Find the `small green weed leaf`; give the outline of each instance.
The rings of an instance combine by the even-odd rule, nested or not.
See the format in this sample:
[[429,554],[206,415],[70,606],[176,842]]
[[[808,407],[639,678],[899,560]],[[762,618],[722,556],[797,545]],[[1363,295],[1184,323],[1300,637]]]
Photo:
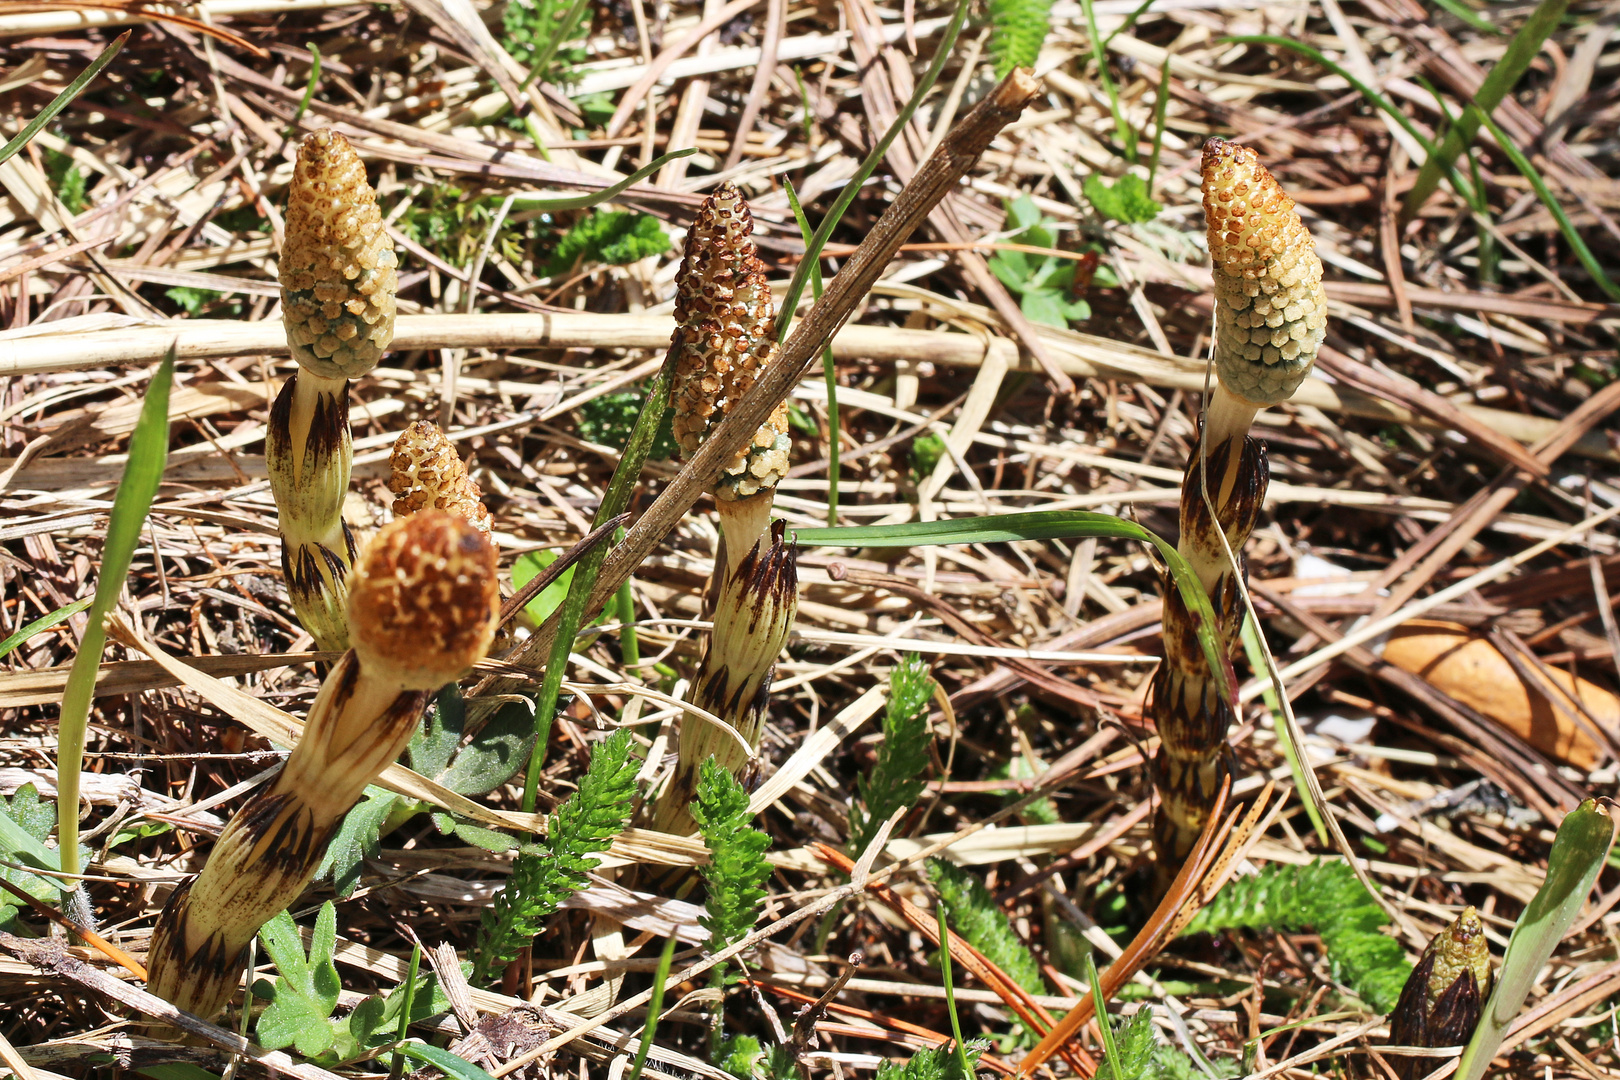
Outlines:
[[928,877],[949,910],[956,932],[1028,992],[1046,994],[1047,988],[1034,956],[1018,936],[1007,916],[981,881],[969,871],[939,857],[932,857],[927,862]]
[[943,436],[935,432],[925,432],[913,438],[909,451],[910,462],[914,480],[919,482],[931,475],[946,452],[946,446]]
[[1479,1080],[1484,1076],[1510,1024],[1519,1013],[1540,972],[1579,913],[1604,863],[1615,838],[1615,822],[1607,810],[1590,798],[1565,817],[1556,834],[1548,859],[1548,871],[1544,882],[1521,915],[1510,938],[1496,982],[1481,1019],[1457,1067],[1456,1080]]
[[544,841],[524,848],[517,857],[506,885],[483,914],[475,946],[473,982],[481,982],[515,957],[541,929],[544,921],[571,895],[585,885],[598,860],[593,856],[607,849],[628,822],[636,789],[635,779],[642,762],[631,753],[635,745],[631,729],[622,729],[596,746],[580,787],[549,816]]
[[[951,1044],[919,1051],[903,1065],[889,1062],[880,1065],[875,1075],[877,1080],[974,1080],[972,1076],[964,1077],[955,1048]],[[965,1046],[967,1056],[970,1063],[976,1063],[978,1058],[988,1047],[988,1042],[981,1040],[971,1040]]]
[[1113,1050],[1100,1065],[1095,1076],[1097,1080],[1143,1080],[1150,1075],[1149,1070],[1155,1047],[1154,1027],[1150,1007],[1142,1007],[1130,1018],[1110,1023],[1113,1030]]
[[453,1080],[495,1080],[491,1075],[480,1067],[446,1050],[413,1040],[400,1044],[397,1051],[403,1056],[438,1069]]
[[1412,969],[1398,941],[1383,931],[1386,918],[1382,908],[1374,902],[1348,865],[1340,861],[1320,860],[1302,865],[1266,865],[1259,874],[1235,878],[1227,884],[1185,929],[1188,934],[1235,928],[1297,930],[1309,927],[1317,930],[1334,973],[1378,1013],[1392,1009]]
[[86,196],[86,176],[68,153],[47,149],[43,156],[46,176],[59,200],[74,215],[81,213],[89,206]]
[[450,1003],[435,974],[428,972],[418,979],[416,991],[413,995],[406,995],[404,982],[385,995],[373,995],[366,998],[348,1015],[335,1023],[336,1045],[351,1044],[355,1049],[343,1057],[374,1049],[393,1041],[398,1030],[400,1016],[406,996],[411,997],[411,1023],[421,1022],[450,1009]]
[[280,913],[260,931],[259,940],[282,976],[275,985],[263,979],[254,986],[254,995],[270,999],[258,1020],[255,1033],[260,1044],[271,1050],[292,1046],[307,1058],[319,1055],[334,1047],[335,1032],[328,1020],[336,1004],[342,987],[332,957],[335,940],[335,906],[327,901],[318,913],[307,958],[296,924],[287,912]]
[[[566,570],[554,581],[548,585],[525,606],[525,613],[538,624],[543,622],[565,601],[576,570],[576,566]],[[548,550],[526,552],[518,557],[512,567],[512,579],[515,590],[520,590],[560,557],[557,552]],[[594,625],[603,621],[604,613],[587,625]]]
[[1051,0],[990,0],[988,9],[992,28],[989,51],[994,61],[996,79],[1003,79],[1016,67],[1033,68],[1050,27]]
[[221,298],[223,294],[216,291],[187,286],[178,286],[166,289],[164,295],[178,306],[190,317],[197,317],[207,305]]
[[[645,392],[639,388],[618,393],[604,395],[582,404],[576,412],[579,436],[587,441],[620,449],[626,445],[645,401]],[[672,430],[673,410],[666,410],[661,417],[647,456],[656,461],[668,460],[674,455],[676,448]]]
[[[54,871],[58,865],[58,853],[45,843],[57,818],[54,803],[41,800],[33,783],[19,787],[9,801],[0,796],[0,853],[7,861]],[[57,902],[68,889],[63,886],[59,878],[35,875],[9,867],[0,867],[0,877],[43,902]],[[21,904],[20,900],[8,892],[0,893],[0,925],[11,922]],[[80,848],[81,862],[90,856],[89,849]]]
[[425,776],[440,779],[461,741],[465,722],[465,702],[458,688],[452,684],[439,691],[433,708],[427,711],[423,724],[409,742],[406,752],[412,769]]
[[468,822],[460,820],[449,814],[435,811],[431,815],[432,821],[441,835],[454,835],[472,845],[497,853],[510,851],[520,846],[518,841],[508,834],[474,825]]
[[650,215],[619,211],[594,211],[583,217],[559,241],[548,266],[552,276],[570,271],[578,263],[628,264],[670,250],[669,238],[658,219]]
[[484,795],[510,780],[527,760],[536,739],[533,704],[527,701],[511,701],[502,705],[472,739],[462,747],[448,767],[438,776],[439,782],[459,793],[471,797]]
[[1091,310],[1087,301],[1068,301],[1060,292],[1044,289],[1025,291],[1020,300],[1020,307],[1025,316],[1035,323],[1066,329],[1071,322],[1082,321],[1090,317]]
[[[1090,316],[1089,303],[1069,299],[1069,291],[1074,284],[1075,262],[1069,259],[1014,250],[997,250],[987,262],[991,271],[1011,292],[1020,297],[1021,311],[1033,322],[1062,328]],[[1052,248],[1057,241],[1048,227],[1052,223],[1044,217],[1028,195],[1022,195],[1007,204],[1006,226],[1010,240],[1036,247]]]
[[1162,210],[1161,205],[1151,197],[1144,179],[1130,172],[1122,176],[1110,186],[1099,173],[1090,173],[1082,183],[1083,193],[1096,211],[1106,218],[1126,224],[1140,223],[1154,220]]
[[754,1080],[756,1067],[764,1055],[764,1051],[758,1039],[750,1035],[738,1034],[721,1036],[713,1059],[716,1066],[739,1080]]
[[346,814],[316,873],[316,880],[326,880],[329,875],[339,899],[350,896],[358,885],[364,860],[380,856],[380,829],[390,814],[403,804],[402,796],[373,785],[365,790],[365,798]]
[[155,1080],[220,1080],[219,1076],[199,1066],[185,1062],[174,1062],[149,1065],[136,1070],[138,1075]]
[[[717,952],[739,941],[752,930],[766,892],[762,886],[772,870],[763,853],[770,848],[770,836],[752,827],[748,793],[730,772],[711,757],[702,764],[692,813],[710,855],[710,861],[699,868],[708,888],[704,916],[698,921],[709,933],[708,950]],[[724,986],[738,978],[729,973],[730,964],[715,967],[710,981]]]

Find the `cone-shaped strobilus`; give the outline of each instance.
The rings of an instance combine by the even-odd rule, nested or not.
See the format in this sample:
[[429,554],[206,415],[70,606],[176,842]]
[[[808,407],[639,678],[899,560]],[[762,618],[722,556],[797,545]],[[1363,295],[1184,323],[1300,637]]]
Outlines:
[[[1307,375],[1325,334],[1327,308],[1320,259],[1292,201],[1249,148],[1210,138],[1203,149],[1202,181],[1215,293],[1214,363],[1219,382],[1207,405],[1200,443],[1188,464],[1181,493],[1179,551],[1196,572],[1211,599],[1218,623],[1216,630],[1229,656],[1239,648],[1243,609],[1236,579],[1243,571],[1241,554],[1263,504],[1270,474],[1263,445],[1246,434],[1258,410],[1287,400]],[[1161,740],[1153,771],[1160,802],[1154,824],[1157,892],[1167,889],[1201,833],[1228,768],[1226,738],[1233,716],[1218,692],[1222,672],[1212,672],[1199,643],[1194,619],[1166,574],[1163,623],[1165,656],[1151,683],[1151,709]],[[1239,562],[1235,567],[1225,551],[1228,544]]]

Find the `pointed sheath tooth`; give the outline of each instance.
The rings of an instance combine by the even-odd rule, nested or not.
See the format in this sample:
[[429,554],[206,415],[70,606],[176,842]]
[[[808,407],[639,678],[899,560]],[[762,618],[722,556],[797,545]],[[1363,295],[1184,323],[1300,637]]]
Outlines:
[[1275,405],[1290,397],[1309,372],[1325,334],[1327,307],[1320,259],[1293,202],[1249,148],[1212,138],[1205,142],[1202,160],[1203,202],[1206,215],[1216,303],[1215,362],[1222,387],[1255,406]]
[[368,546],[350,588],[348,609],[353,647],[368,677],[385,680],[400,688],[432,690],[458,679],[487,654],[498,620],[497,550],[490,539],[463,518],[440,510],[426,510],[392,522],[379,531]]
[[[727,181],[705,200],[688,234],[682,265],[677,278],[675,351],[677,355],[671,398],[674,436],[684,455],[693,454],[779,352],[774,335],[774,306],[764,266],[751,239],[753,224],[747,204],[735,186]],[[718,500],[735,501],[770,492],[785,475],[791,446],[785,404],[774,410],[751,442],[724,467],[712,490]]]
[[282,291],[284,324],[293,356],[304,368],[329,378],[357,378],[375,367],[393,338],[397,285],[397,260],[361,158],[341,134],[327,130],[307,135],[300,146],[288,197],[284,245],[278,267]]
[[433,422],[417,421],[409,426],[396,440],[390,459],[392,473],[388,489],[397,496],[392,508],[396,517],[403,517],[429,508],[444,510],[464,518],[487,535],[492,527],[490,513],[481,501],[481,489],[469,476],[466,468],[450,439]]
[[278,508],[284,576],[295,613],[321,650],[341,652],[348,647],[346,605],[347,577],[354,558],[352,537],[342,518],[342,506],[349,488],[352,456],[347,380],[300,370],[289,378],[274,402],[266,432],[266,462],[271,489]]
[[[1492,985],[1491,960],[1483,925],[1475,908],[1470,905],[1432,940],[1405,985],[1390,1018],[1390,1044],[1433,1048],[1466,1044],[1482,1016]],[[1426,1075],[1435,1065],[1430,1059],[1404,1055],[1385,1058],[1404,1080]]]

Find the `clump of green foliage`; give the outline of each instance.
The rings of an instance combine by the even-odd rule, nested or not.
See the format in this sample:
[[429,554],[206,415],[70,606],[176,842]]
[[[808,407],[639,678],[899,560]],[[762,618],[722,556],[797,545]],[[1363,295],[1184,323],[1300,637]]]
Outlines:
[[857,780],[858,803],[851,813],[849,850],[858,857],[873,840],[882,824],[901,807],[916,803],[925,785],[920,778],[928,764],[931,739],[927,708],[936,688],[927,665],[914,653],[903,658],[890,675],[890,692],[883,721],[877,759],[869,775]]
[[670,250],[670,241],[659,220],[652,215],[618,211],[592,211],[584,216],[560,239],[550,261],[548,272],[553,276],[567,272],[579,263],[627,264]]
[[[627,442],[645,402],[646,390],[638,388],[594,398],[576,409],[579,436],[586,441],[621,449]],[[676,449],[672,431],[673,409],[665,409],[648,455],[652,460],[663,461],[672,457]]]
[[969,871],[939,857],[928,859],[927,875],[950,913],[956,932],[1025,990],[1035,994],[1045,994],[1047,989],[1034,956],[1018,936],[1010,921],[981,881]]
[[909,450],[912,484],[919,484],[928,478],[946,452],[945,439],[938,432],[928,431],[918,435],[912,440]]
[[[919,1051],[903,1064],[888,1062],[880,1065],[876,1073],[876,1080],[975,1080],[972,1075],[964,1076],[960,1057],[954,1046],[946,1045]],[[989,1045],[985,1041],[975,1040],[966,1043],[964,1049],[971,1068]]]
[[544,841],[523,847],[513,864],[512,875],[482,917],[474,951],[473,982],[482,982],[514,958],[541,931],[543,922],[571,895],[586,885],[588,872],[596,865],[595,855],[607,849],[627,825],[636,791],[635,779],[641,763],[632,753],[634,744],[631,730],[624,728],[596,746],[579,788],[549,816]]
[[504,11],[502,44],[514,59],[527,66],[550,55],[547,70],[534,72],[533,77],[543,81],[551,81],[551,70],[555,65],[570,66],[584,60],[587,54],[583,47],[563,51],[559,46],[577,35],[586,7],[570,12],[571,0],[509,0]]
[[1092,172],[1082,183],[1082,191],[1096,212],[1108,219],[1127,224],[1148,222],[1154,220],[1162,210],[1162,206],[1151,197],[1147,181],[1132,172],[1122,175],[1111,186],[1098,173]]
[[[1071,299],[1070,292],[1075,283],[1076,260],[1050,255],[1035,255],[1020,251],[997,251],[987,262],[993,273],[1020,301],[1020,309],[1032,322],[1066,329],[1070,322],[1087,320],[1092,312],[1085,300]],[[1006,227],[1010,233],[1009,240],[1034,247],[1055,248],[1055,238],[1049,227],[1053,223],[1044,217],[1028,195],[1022,195],[1007,204]]]
[[1151,1008],[1144,1006],[1131,1017],[1112,1024],[1114,1052],[1107,1055],[1095,1074],[1096,1080],[1202,1080],[1211,1075],[1220,1078],[1236,1076],[1238,1071],[1234,1063],[1229,1061],[1209,1062],[1210,1071],[1206,1072],[1186,1054],[1171,1046],[1158,1041],[1155,1036]]
[[342,986],[333,960],[336,918],[333,903],[326,902],[317,915],[307,956],[296,924],[288,912],[281,912],[260,931],[259,940],[279,972],[279,981],[257,980],[251,989],[254,996],[268,1003],[256,1019],[256,1042],[269,1049],[295,1048],[299,1054],[326,1065],[351,1059],[393,1041],[408,999],[411,1023],[422,1021],[449,1008],[449,1001],[432,973],[418,980],[413,993],[404,984],[385,994],[367,997],[344,1017],[333,1019]]
[[87,177],[69,154],[47,148],[43,154],[46,176],[58,199],[70,213],[77,215],[89,207],[87,193]]
[[[403,235],[454,266],[465,267],[473,261],[484,242],[502,200],[491,196],[473,197],[465,190],[450,183],[435,183],[414,195],[409,206],[396,220],[395,225]],[[529,226],[508,216],[501,222],[494,248],[504,260],[515,263],[523,258],[523,245],[529,234]]]
[[[18,788],[9,801],[0,796],[0,855],[12,863],[55,872],[59,866],[59,853],[46,842],[56,824],[57,814],[54,802],[42,801],[34,784],[28,783]],[[0,867],[0,878],[44,902],[57,903],[70,891],[62,886],[62,879],[31,874],[19,868]],[[23,901],[8,891],[0,891],[0,929],[17,932],[16,917]],[[80,847],[82,865],[90,856],[89,848]]]
[[[465,701],[456,685],[443,689],[405,750],[410,766],[415,771],[460,794],[471,797],[484,795],[505,783],[525,764],[536,737],[532,705],[518,700],[503,705],[464,745]],[[339,898],[349,897],[357,886],[365,859],[379,856],[381,838],[418,814],[428,813],[440,835],[455,835],[466,843],[496,852],[507,852],[517,845],[510,835],[491,830],[377,786],[368,786],[361,801],[347,813],[317,872],[317,881],[330,877]]]
[[1050,27],[1051,0],[989,0],[989,14],[992,27],[989,50],[995,65],[995,76],[999,81],[1017,67],[1033,68]]
[[1187,927],[1186,933],[1214,932],[1226,929],[1257,928],[1296,931],[1310,926],[1318,932],[1335,976],[1380,1014],[1393,1008],[1412,969],[1399,942],[1381,930],[1387,919],[1348,866],[1340,861],[1317,860],[1303,865],[1268,864],[1258,875],[1237,878],[1227,884]]

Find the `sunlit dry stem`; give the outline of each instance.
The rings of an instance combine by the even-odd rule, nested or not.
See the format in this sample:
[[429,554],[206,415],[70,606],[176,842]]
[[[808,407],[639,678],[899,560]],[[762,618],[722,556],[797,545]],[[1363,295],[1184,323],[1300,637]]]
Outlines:
[[308,884],[342,818],[366,788],[402,751],[434,689],[463,676],[487,651],[498,613],[495,546],[462,518],[439,511],[426,511],[384,526],[370,544],[356,573],[348,603],[355,648],[343,655],[322,684],[299,741],[276,779],[244,805],[223,831],[200,875],[174,890],[157,923],[148,960],[150,990],[183,1009],[207,1018],[219,1013],[240,982],[246,946],[266,921],[293,902]]
[[[1242,550],[1258,518],[1270,477],[1264,446],[1246,434],[1259,409],[1285,401],[1306,377],[1325,333],[1326,303],[1320,259],[1293,203],[1250,149],[1212,138],[1205,143],[1202,164],[1203,196],[1215,287],[1214,363],[1219,382],[1208,402],[1199,443],[1185,473],[1181,497],[1179,553],[1188,561],[1210,596],[1218,625],[1214,628],[1229,656],[1240,648]],[[1216,791],[1228,772],[1226,739],[1234,714],[1219,692],[1221,674],[1210,670],[1199,640],[1197,623],[1167,576],[1164,583],[1164,658],[1151,683],[1152,710],[1161,741],[1153,769],[1160,800],[1154,823],[1157,888],[1163,892],[1204,828]],[[1234,567],[1227,555],[1228,546],[1240,562]]]

